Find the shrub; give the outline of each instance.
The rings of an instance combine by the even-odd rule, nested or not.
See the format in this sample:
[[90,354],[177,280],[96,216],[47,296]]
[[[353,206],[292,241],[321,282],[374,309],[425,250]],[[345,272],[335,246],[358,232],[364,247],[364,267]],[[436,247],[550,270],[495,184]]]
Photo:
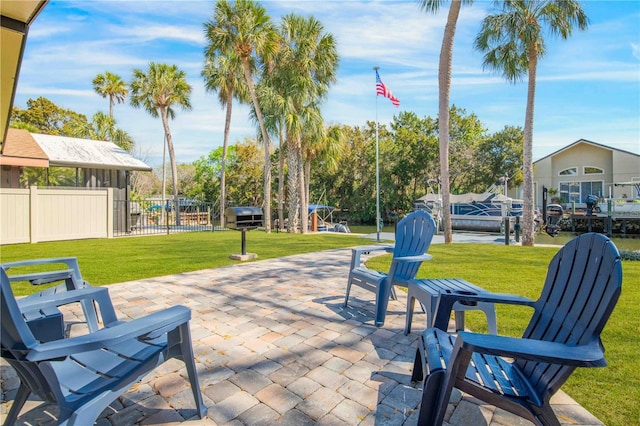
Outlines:
[[633,251],[631,250],[620,250],[621,259],[623,260],[636,261],[640,261],[640,250]]

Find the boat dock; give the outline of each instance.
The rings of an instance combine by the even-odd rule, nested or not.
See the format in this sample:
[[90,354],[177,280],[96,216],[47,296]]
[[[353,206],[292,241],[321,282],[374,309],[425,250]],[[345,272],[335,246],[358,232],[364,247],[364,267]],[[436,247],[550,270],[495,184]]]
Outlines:
[[593,210],[590,215],[585,206],[577,204],[573,205],[571,210],[565,213],[565,219],[569,219],[572,232],[599,232],[611,236],[611,234],[640,236],[640,203],[627,201],[620,199],[607,199],[606,202],[599,203]]

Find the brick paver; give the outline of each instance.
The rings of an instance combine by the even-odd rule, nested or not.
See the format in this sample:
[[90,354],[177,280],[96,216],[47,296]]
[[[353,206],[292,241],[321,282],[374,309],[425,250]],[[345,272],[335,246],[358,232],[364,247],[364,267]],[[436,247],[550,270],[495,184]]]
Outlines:
[[[120,320],[129,320],[174,304],[183,304],[192,310],[191,333],[200,385],[208,412],[206,419],[196,419],[193,400],[183,363],[173,359],[148,375],[103,412],[98,421],[99,426],[143,424],[262,425],[416,425],[422,386],[410,381],[419,327],[407,337],[403,335],[406,297],[398,291],[399,301],[390,301],[386,324],[381,329],[373,326],[374,296],[359,288],[353,287],[349,308],[342,307],[351,253],[349,248],[247,263],[113,285],[108,287]],[[451,426],[474,424],[527,424],[520,419],[454,390],[446,420]],[[560,391],[554,398],[554,408],[566,423],[582,425],[601,424],[598,420]],[[56,407],[40,405],[35,399],[26,403],[18,424],[55,425]],[[0,419],[7,413],[18,386],[15,374],[3,360],[0,366],[1,396]],[[82,311],[76,308],[65,311],[65,320],[71,320]],[[418,309],[414,325],[424,324],[424,318]]]

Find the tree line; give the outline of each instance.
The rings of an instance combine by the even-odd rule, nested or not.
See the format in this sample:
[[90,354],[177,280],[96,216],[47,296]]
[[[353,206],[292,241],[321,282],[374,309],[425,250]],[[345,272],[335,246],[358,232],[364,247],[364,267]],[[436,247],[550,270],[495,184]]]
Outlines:
[[[379,125],[380,176],[382,220],[392,223],[397,217],[411,211],[413,201],[429,192],[438,190],[439,172],[438,120],[432,117],[419,117],[413,112],[402,112],[394,117],[390,125]],[[375,139],[376,123],[370,121],[361,126],[332,126],[327,132],[338,132],[342,135],[334,144],[334,152],[330,158],[316,157],[309,162],[309,203],[324,204],[339,208],[339,217],[358,223],[375,224],[376,217],[375,168]],[[509,126],[495,133],[489,133],[476,115],[454,105],[450,110],[451,124],[451,188],[454,193],[483,192],[507,173],[511,184],[516,186],[522,184],[522,150],[523,132],[521,128]],[[264,205],[260,187],[262,181],[259,174],[262,169],[258,141],[247,139],[229,147],[227,162],[228,205]],[[185,192],[189,197],[199,199],[216,199],[221,183],[219,178],[222,161],[222,148],[218,148],[194,162],[194,185]],[[277,150],[270,158],[273,168],[277,166],[280,154]],[[272,194],[276,194],[279,183],[277,178],[271,189]],[[285,182],[289,170],[285,167]],[[272,211],[278,208],[272,202]]]

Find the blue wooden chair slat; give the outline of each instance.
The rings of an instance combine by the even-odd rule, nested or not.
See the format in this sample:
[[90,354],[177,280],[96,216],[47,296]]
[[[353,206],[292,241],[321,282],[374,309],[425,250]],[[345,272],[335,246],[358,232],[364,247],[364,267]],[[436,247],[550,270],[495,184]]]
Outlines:
[[109,350],[117,355],[131,360],[140,361],[147,359],[158,350],[155,345],[149,344],[150,342],[141,343],[137,342],[126,342],[126,343],[110,345]]
[[471,371],[477,372],[481,378],[484,385],[494,389],[495,390],[501,389],[508,394],[513,393],[514,387],[508,377],[507,371],[509,371],[508,367],[502,364],[497,357],[482,357],[486,361],[475,368],[473,366],[469,366],[467,375]]
[[114,351],[112,346],[107,350],[91,351],[91,352],[76,354],[69,358],[82,366],[92,367],[98,374],[108,377],[116,377],[124,375],[129,368],[136,363],[140,363],[155,356],[163,350],[162,346],[152,346],[144,345],[144,348],[138,348],[138,355],[136,358],[124,357],[130,362],[122,363],[123,354],[118,351]]
[[[419,425],[441,425],[453,386],[494,406],[502,408],[540,425],[560,425],[549,403],[550,398],[570,376],[577,367],[601,367],[607,365],[600,335],[620,296],[622,279],[622,270],[619,252],[613,243],[603,235],[590,233],[579,236],[565,245],[551,260],[539,299],[531,304],[535,310],[521,338],[462,332],[453,336],[438,328],[427,329],[420,338],[414,366],[412,380],[422,380],[424,371],[423,394],[419,417]],[[447,295],[447,307],[451,306],[452,299],[471,302],[481,299],[472,295]],[[494,303],[512,303],[503,295],[496,295]],[[491,296],[483,295],[482,300],[491,302]]]
[[2,269],[0,292],[1,328],[1,355],[15,369],[20,380],[20,386],[5,421],[7,425],[14,424],[22,407],[31,393],[38,395],[46,403],[56,404],[59,408],[58,425],[91,425],[104,409],[142,377],[170,358],[177,358],[185,363],[198,415],[202,418],[206,414],[195,368],[189,328],[190,310],[182,306],[175,306],[126,323],[115,320],[115,313],[106,288],[91,287],[45,296],[28,302],[30,309],[38,303],[42,308],[55,307],[84,300],[98,305],[105,321],[105,327],[89,334],[42,343],[35,339],[28,326],[13,295],[6,271]]
[[60,395],[64,395],[64,398],[77,400],[114,387],[118,381],[118,377],[111,377],[103,376],[81,365],[77,364],[73,361],[73,357],[69,357],[63,361],[48,364],[44,371],[54,374],[58,381]]
[[396,299],[394,285],[407,287],[409,281],[414,279],[423,261],[430,259],[430,256],[426,254],[431,243],[435,230],[435,222],[429,213],[425,211],[414,211],[409,214],[396,225],[395,244],[392,250],[392,262],[388,273],[372,270],[361,264],[360,258],[362,254],[376,250],[386,250],[390,248],[381,246],[352,249],[352,257],[345,298],[344,307],[347,306],[351,288],[353,284],[376,294],[376,306],[375,325],[379,327],[384,324],[389,298]]

